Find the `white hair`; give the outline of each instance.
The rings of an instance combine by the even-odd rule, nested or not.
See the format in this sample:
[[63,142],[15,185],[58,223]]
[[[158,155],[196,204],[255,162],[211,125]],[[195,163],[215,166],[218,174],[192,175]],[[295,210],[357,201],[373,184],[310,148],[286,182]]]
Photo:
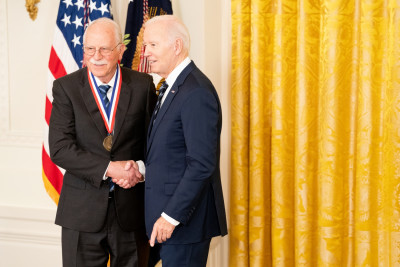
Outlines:
[[85,45],[86,38],[86,34],[90,28],[94,25],[100,23],[112,25],[114,33],[115,37],[115,41],[118,43],[122,43],[122,32],[120,26],[113,20],[109,18],[103,17],[102,17],[91,22],[85,31],[84,35],[83,36],[83,42]]
[[173,42],[177,39],[181,39],[183,43],[183,48],[185,52],[189,53],[190,47],[190,36],[187,28],[179,18],[173,15],[159,15],[161,16],[156,16],[147,21],[144,26],[145,27],[154,23],[160,22],[166,24],[167,34],[168,37],[171,42]]

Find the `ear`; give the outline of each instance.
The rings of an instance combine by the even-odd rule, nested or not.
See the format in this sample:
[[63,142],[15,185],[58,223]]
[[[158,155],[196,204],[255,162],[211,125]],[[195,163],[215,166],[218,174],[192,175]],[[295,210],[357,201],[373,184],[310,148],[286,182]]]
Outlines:
[[87,66],[87,58],[86,60],[87,56],[84,54],[83,53],[82,67]]
[[177,38],[174,43],[174,47],[175,55],[177,55],[181,54],[181,53],[183,50],[183,43],[182,39],[178,38]]
[[121,43],[120,45],[119,56],[119,60],[121,60],[124,52],[125,52],[126,48],[125,44]]

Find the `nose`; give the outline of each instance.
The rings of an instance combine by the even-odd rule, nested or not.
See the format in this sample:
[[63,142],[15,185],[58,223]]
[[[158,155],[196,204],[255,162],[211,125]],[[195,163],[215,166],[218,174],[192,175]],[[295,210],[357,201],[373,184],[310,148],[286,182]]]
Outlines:
[[150,56],[150,52],[148,47],[146,46],[144,49],[144,56],[146,57]]
[[101,53],[100,54],[100,49],[96,49],[95,54],[92,56],[96,59],[101,59],[103,57]]

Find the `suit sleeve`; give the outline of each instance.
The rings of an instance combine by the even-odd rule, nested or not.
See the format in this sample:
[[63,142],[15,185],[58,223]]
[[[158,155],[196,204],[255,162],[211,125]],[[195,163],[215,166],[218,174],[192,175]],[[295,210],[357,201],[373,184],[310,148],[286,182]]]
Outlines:
[[53,96],[52,109],[49,127],[49,142],[50,156],[53,162],[72,174],[89,182],[99,188],[110,160],[108,158],[97,155],[83,149],[78,145],[76,136],[75,123],[75,117],[78,114],[74,114],[73,103],[60,82],[56,79],[53,84]]
[[219,156],[217,155],[220,135],[220,111],[219,102],[214,94],[209,90],[202,88],[192,93],[183,105],[181,116],[184,136],[186,147],[186,168],[184,174],[173,195],[167,205],[164,211],[167,215],[184,224],[188,221],[191,215],[195,209],[206,184],[210,183],[210,178],[218,164]]

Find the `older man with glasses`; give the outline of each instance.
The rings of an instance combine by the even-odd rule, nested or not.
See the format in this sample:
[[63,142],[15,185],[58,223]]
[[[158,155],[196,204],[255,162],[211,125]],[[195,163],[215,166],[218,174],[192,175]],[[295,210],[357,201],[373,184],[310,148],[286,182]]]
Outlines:
[[56,216],[56,224],[62,226],[62,244],[63,266],[91,266],[106,267],[109,257],[111,266],[147,266],[148,244],[144,227],[144,200],[143,163],[147,129],[157,98],[151,76],[121,67],[118,64],[121,59],[125,49],[120,28],[114,21],[102,17],[89,25],[84,36],[84,63],[86,67],[54,81],[53,88],[53,107],[50,120],[49,140],[51,159],[59,166],[66,170]]

